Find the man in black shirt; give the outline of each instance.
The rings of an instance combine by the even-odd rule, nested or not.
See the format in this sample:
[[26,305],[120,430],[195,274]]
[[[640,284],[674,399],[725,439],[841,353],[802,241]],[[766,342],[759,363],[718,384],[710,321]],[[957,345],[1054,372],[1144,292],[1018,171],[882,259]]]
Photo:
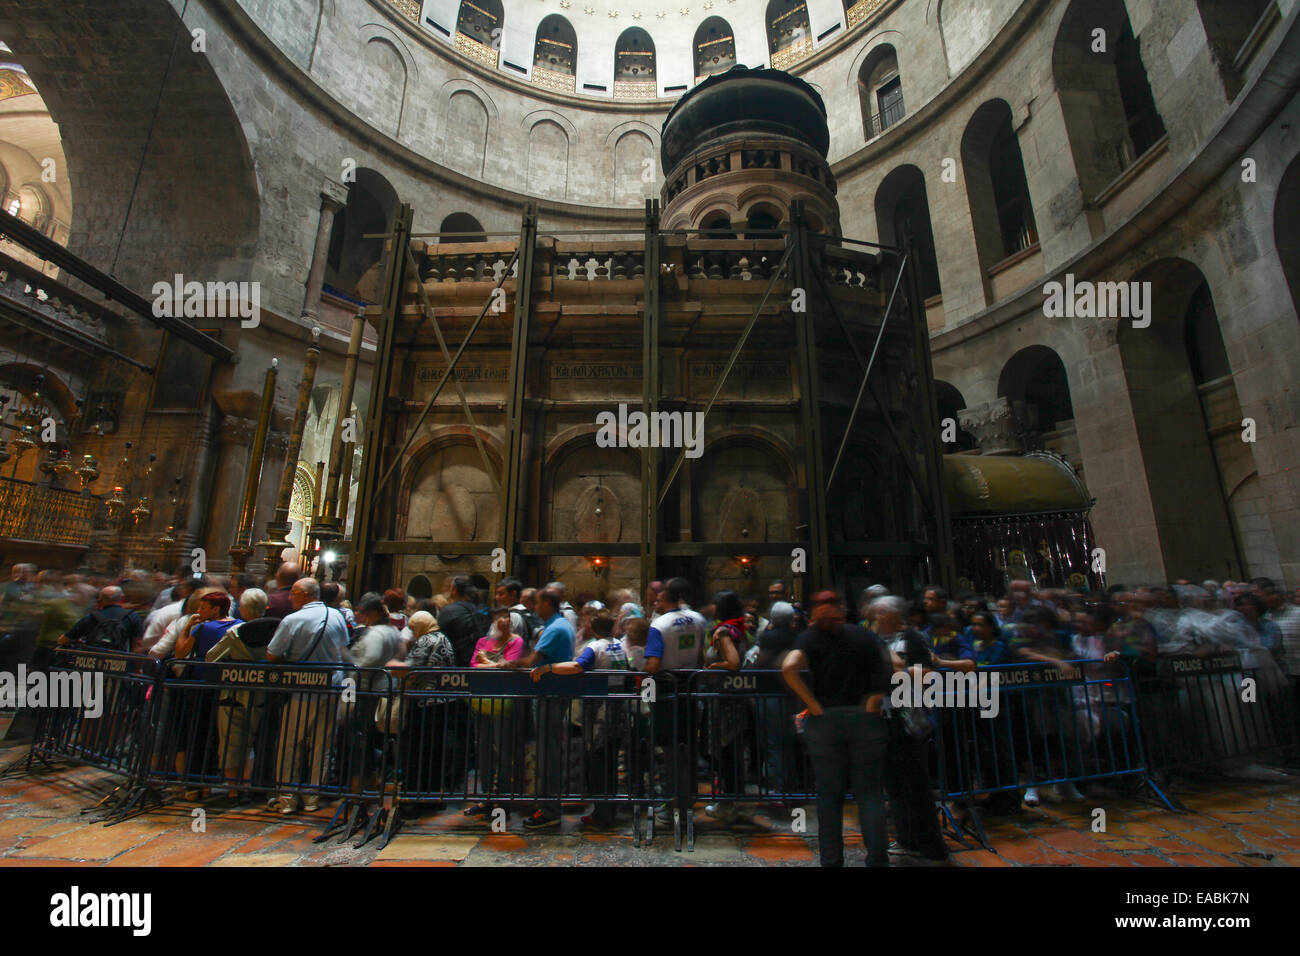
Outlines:
[[473,586],[468,576],[456,576],[452,581],[450,592],[453,601],[440,611],[437,617],[438,627],[452,645],[455,655],[455,666],[459,668],[470,667],[476,642],[487,633],[483,625],[484,618],[469,598]]
[[[895,662],[871,632],[846,623],[845,607],[834,591],[821,591],[812,599],[811,627],[802,634],[782,664],[784,680],[808,708],[803,731],[816,774],[820,861],[822,866],[843,866],[842,823],[846,769],[858,804],[860,826],[867,849],[867,866],[889,866],[888,841],[882,783],[882,768],[887,732],[880,712]],[[800,672],[806,667],[812,674],[812,689],[806,685]]]

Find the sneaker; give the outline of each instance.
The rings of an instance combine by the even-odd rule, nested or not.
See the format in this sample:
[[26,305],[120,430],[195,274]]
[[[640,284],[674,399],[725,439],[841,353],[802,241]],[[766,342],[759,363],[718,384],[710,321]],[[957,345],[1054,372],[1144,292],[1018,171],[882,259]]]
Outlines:
[[493,806],[489,803],[482,803],[471,806],[463,811],[463,816],[471,818],[487,818],[491,816],[493,811]]
[[539,810],[532,815],[528,817],[523,821],[523,825],[526,830],[532,831],[546,829],[560,826],[561,820],[559,816],[548,815],[545,811]]
[[306,812],[313,812],[319,809],[319,796],[315,794],[304,795],[302,803],[302,809]]
[[1041,802],[1039,792],[1037,787],[1030,787],[1025,790],[1023,801],[1026,806],[1035,807],[1039,806]]
[[739,815],[734,805],[730,804],[715,804],[706,806],[705,811],[707,815],[717,822],[727,824],[735,822]]
[[297,812],[298,806],[298,798],[295,796],[279,796],[271,799],[268,804],[268,809],[272,812],[288,815]]

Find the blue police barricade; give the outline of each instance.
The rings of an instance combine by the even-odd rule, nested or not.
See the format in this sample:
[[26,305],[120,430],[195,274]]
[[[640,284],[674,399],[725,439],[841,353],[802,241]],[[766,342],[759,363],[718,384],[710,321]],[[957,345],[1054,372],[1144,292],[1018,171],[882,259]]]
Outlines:
[[359,847],[384,825],[384,783],[388,759],[375,723],[377,709],[393,696],[393,682],[387,670],[339,664],[283,664],[184,660],[168,662],[159,688],[158,717],[152,760],[145,774],[150,786],[169,786],[179,793],[204,789],[223,790],[235,801],[257,795],[269,797],[272,806],[284,812],[315,809],[324,801],[341,801],[315,842],[327,840],[342,823],[344,840],[365,826]]
[[1152,770],[1160,773],[1213,768],[1234,761],[1282,756],[1297,745],[1294,706],[1288,681],[1269,654],[1261,649],[1223,650],[1203,656],[1185,655],[1160,656],[1152,672],[1137,680],[1139,713],[1142,721],[1143,740]]
[[[795,715],[805,707],[787,688],[779,670],[742,669],[737,671],[713,669],[690,672],[685,679],[690,704],[691,769],[698,769],[706,781],[703,795],[708,802],[723,808],[751,804],[781,805],[784,811],[816,799],[814,779],[809,758],[796,733]],[[692,850],[694,841],[694,819],[690,813],[687,825],[687,848]]]
[[[1030,663],[981,667],[971,674],[941,669],[925,675],[919,688],[911,670],[911,681],[899,696],[910,705],[930,711],[936,721],[939,790],[942,801],[956,803],[970,811],[970,823],[982,845],[991,850],[974,798],[1018,791],[1024,788],[1109,779],[1127,779],[1149,790],[1171,810],[1176,808],[1152,780],[1144,756],[1131,676],[1122,661],[1071,660],[1054,663]],[[961,828],[949,807],[943,809],[960,839]]]
[[565,802],[595,802],[598,815],[626,807],[632,809],[635,844],[641,845],[643,811],[655,801],[655,789],[663,786],[664,762],[648,744],[660,689],[672,679],[622,671],[594,671],[579,675],[547,675],[535,683],[527,671],[479,668],[459,669],[409,668],[399,674],[399,691],[388,712],[381,715],[380,726],[396,756],[393,809],[384,843],[393,837],[404,818],[417,814],[421,805],[460,801],[491,806],[484,811],[495,827],[505,826],[504,811],[538,806],[557,816]]

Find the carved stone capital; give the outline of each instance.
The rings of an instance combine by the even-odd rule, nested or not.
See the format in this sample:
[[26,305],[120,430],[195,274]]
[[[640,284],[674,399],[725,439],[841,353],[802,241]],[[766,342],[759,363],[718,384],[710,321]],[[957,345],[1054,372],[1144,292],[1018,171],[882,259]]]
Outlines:
[[1037,420],[1037,411],[1035,407],[1019,401],[1013,402],[1004,397],[957,412],[961,428],[974,436],[982,455],[1010,455],[1021,454],[1035,443]]

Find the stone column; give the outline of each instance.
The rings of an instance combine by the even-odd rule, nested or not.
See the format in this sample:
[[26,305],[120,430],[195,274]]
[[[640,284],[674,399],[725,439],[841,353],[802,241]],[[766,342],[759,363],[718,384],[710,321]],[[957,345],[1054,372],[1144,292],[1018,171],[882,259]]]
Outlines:
[[227,415],[222,420],[217,429],[218,447],[216,472],[208,507],[210,512],[206,551],[210,558],[209,567],[225,569],[228,565],[229,549],[233,543],[241,502],[241,494],[251,445],[256,424],[253,420]]

